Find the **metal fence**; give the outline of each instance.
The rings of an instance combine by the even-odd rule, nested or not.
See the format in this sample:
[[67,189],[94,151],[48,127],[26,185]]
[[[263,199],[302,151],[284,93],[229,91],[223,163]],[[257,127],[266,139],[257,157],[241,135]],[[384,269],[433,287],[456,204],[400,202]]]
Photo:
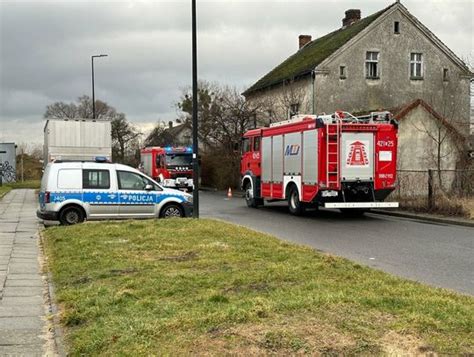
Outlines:
[[462,202],[467,201],[474,200],[474,170],[397,170],[397,189],[393,192],[392,197],[400,202],[401,206],[405,208],[410,208],[418,210],[439,211],[447,211],[446,213],[458,214],[461,209],[462,212]]

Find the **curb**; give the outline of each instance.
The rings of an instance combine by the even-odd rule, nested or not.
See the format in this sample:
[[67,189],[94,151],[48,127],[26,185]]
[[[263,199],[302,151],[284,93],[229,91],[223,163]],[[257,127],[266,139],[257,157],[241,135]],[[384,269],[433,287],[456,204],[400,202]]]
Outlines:
[[56,303],[55,291],[54,286],[52,282],[52,275],[50,271],[46,255],[44,252],[44,242],[43,229],[38,229],[38,234],[40,239],[41,249],[41,253],[43,256],[43,267],[46,271],[41,272],[46,283],[47,296],[48,302],[47,300],[51,321],[50,319],[51,325],[52,341],[54,344],[54,348],[57,355],[61,357],[67,355],[64,343],[64,332],[59,319],[59,311],[58,307]]
[[440,223],[444,224],[457,225],[467,227],[474,227],[474,220],[470,221],[466,219],[453,218],[441,217],[426,215],[405,212],[395,211],[390,211],[378,209],[372,209],[369,213],[391,216],[405,218],[414,219],[434,223]]
[[[459,218],[453,218],[437,216],[420,214],[405,212],[395,211],[391,211],[380,209],[371,209],[369,213],[389,216],[412,219],[423,221],[431,223],[437,223],[455,225],[467,227],[474,227],[474,220],[470,220]],[[200,190],[210,192],[222,192],[215,188],[205,187],[200,187]],[[232,196],[242,198],[244,197],[244,193],[239,190],[235,190]],[[222,191],[223,195],[225,195],[225,191]]]

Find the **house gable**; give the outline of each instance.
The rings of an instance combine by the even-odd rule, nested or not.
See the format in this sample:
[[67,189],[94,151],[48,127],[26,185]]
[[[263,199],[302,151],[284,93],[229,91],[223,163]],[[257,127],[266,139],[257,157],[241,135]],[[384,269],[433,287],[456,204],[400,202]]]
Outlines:
[[380,11],[362,19],[349,26],[334,31],[307,44],[264,76],[242,94],[246,96],[254,92],[283,82],[289,80],[293,80],[310,74],[313,69],[315,68],[329,56],[343,46],[359,33],[369,26],[380,16],[398,3],[395,3]]
[[[398,168],[404,170],[422,170],[433,169],[437,167],[437,155],[438,145],[440,150],[441,169],[456,169],[463,157],[466,149],[465,145],[465,139],[448,120],[444,118],[438,113],[428,104],[420,99],[418,99],[402,108],[395,116],[400,122],[398,139],[399,143],[398,148]],[[438,144],[438,131],[441,127],[442,131],[441,136],[442,139],[441,144]]]
[[400,3],[396,2],[386,9],[365,28],[331,54],[314,68],[317,72],[319,70],[324,71],[326,66],[336,59],[339,55],[348,50],[359,42],[363,38],[368,35],[377,28],[377,26],[383,22],[395,12],[399,11],[402,16],[422,33],[426,39],[432,43],[435,47],[445,54],[448,59],[455,65],[469,78],[474,77],[474,75],[460,58],[453,52],[423,24],[413,15],[409,12],[407,8]]

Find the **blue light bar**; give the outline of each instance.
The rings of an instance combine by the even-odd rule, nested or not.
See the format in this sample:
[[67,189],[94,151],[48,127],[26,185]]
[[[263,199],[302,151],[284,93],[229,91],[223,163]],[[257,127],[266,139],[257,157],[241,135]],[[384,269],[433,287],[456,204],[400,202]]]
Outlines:
[[99,156],[95,157],[95,162],[102,163],[108,162],[108,161],[107,157],[103,156]]
[[165,147],[165,151],[170,152],[172,151],[172,147]]
[[187,147],[186,150],[186,152],[192,153],[192,148],[191,147]]

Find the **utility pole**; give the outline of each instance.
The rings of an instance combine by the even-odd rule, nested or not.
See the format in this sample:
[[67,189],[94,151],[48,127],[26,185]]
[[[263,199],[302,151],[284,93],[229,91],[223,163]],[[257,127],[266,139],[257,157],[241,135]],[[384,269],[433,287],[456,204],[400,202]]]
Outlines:
[[197,45],[196,22],[196,0],[192,0],[192,92],[193,100],[192,107],[193,151],[193,218],[199,218],[199,170],[198,149],[199,151],[198,142],[198,93],[197,70]]
[[21,151],[21,182],[24,182],[24,149],[22,146]]
[[94,79],[94,58],[102,57],[106,57],[109,55],[105,54],[101,54],[99,55],[95,55],[91,56],[92,75],[92,99],[93,115],[93,119],[96,119],[95,100],[95,96]]

